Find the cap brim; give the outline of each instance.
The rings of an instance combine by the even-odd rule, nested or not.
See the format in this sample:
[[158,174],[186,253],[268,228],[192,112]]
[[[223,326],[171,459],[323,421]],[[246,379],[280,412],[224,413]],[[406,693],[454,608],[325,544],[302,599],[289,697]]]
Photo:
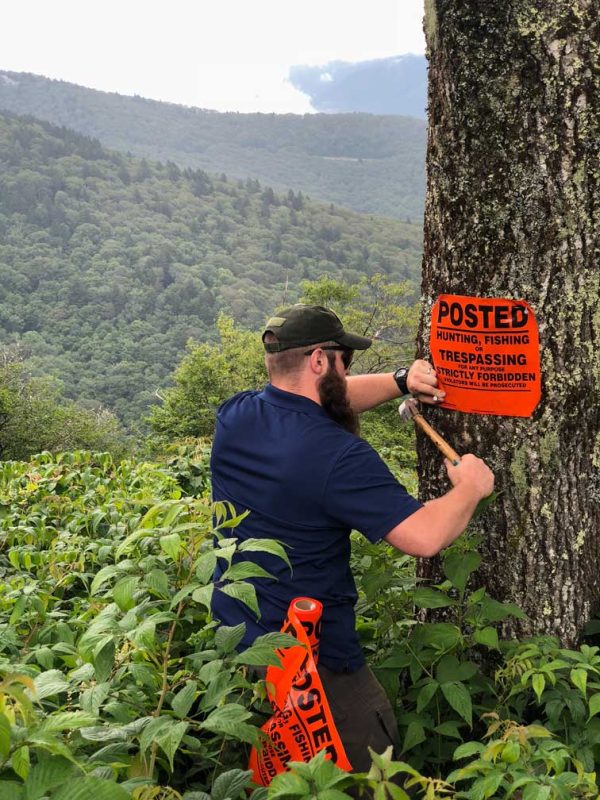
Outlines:
[[340,337],[335,339],[339,344],[353,350],[365,350],[371,346],[372,340],[366,337],[346,332]]

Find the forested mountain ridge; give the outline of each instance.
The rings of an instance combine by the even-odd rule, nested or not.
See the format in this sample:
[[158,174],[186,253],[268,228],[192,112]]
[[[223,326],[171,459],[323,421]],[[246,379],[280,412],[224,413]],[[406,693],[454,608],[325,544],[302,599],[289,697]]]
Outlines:
[[259,326],[275,305],[296,299],[298,282],[325,274],[349,282],[377,272],[395,279],[416,278],[420,267],[421,229],[414,225],[366,216],[314,203],[291,191],[280,197],[254,180],[231,181],[188,169],[183,171],[174,164],[154,164],[105,150],[98,141],[33,120],[0,114],[0,344],[20,350],[34,373],[61,377],[68,397],[105,404],[130,423],[141,417],[181,357],[189,338],[204,340],[214,335],[214,321],[220,310],[249,325]]
[[281,190],[301,191],[315,198],[363,212],[420,222],[424,207],[426,122],[421,119],[397,116],[377,116],[363,113],[291,115],[222,113],[99,91],[30,74],[0,71],[0,108],[19,114],[29,114],[97,138],[106,146],[154,160],[170,160],[180,165],[241,178],[252,177]]

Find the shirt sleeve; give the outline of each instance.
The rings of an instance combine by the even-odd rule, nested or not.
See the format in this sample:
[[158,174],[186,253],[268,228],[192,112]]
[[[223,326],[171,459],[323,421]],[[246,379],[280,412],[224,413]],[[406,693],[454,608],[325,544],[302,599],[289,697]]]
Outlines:
[[327,511],[336,521],[360,532],[372,542],[378,541],[409,516],[422,507],[421,503],[410,495],[405,488],[393,475],[376,451],[365,440],[357,440],[344,450],[334,464],[326,482],[323,499]]

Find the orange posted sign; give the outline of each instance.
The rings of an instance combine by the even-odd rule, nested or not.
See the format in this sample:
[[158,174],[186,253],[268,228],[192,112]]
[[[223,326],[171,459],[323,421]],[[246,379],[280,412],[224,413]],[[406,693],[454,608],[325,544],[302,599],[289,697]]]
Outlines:
[[318,655],[322,606],[320,602],[311,598],[295,598],[290,604],[282,632],[293,634],[303,645],[278,651],[282,664],[281,668],[270,666],[267,671],[266,680],[274,715],[261,727],[267,738],[260,749],[252,748],[248,768],[253,771],[254,782],[267,787],[274,776],[287,770],[288,761],[302,761],[307,762],[319,752],[325,750],[329,759],[342,769],[350,771],[351,767],[335,725],[316,666]]
[[465,412],[523,417],[531,416],[541,397],[540,363],[538,330],[533,309],[525,302],[506,299],[494,299],[449,295],[441,295],[433,306],[431,325],[430,350],[440,384],[447,394],[441,406]]

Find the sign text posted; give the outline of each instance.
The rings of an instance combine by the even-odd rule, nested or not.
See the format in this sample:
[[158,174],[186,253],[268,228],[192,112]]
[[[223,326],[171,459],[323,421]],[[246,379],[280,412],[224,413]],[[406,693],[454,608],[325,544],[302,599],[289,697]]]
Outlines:
[[525,417],[532,414],[541,397],[541,385],[538,329],[533,310],[526,302],[494,298],[481,298],[452,295],[441,295],[433,306],[431,325],[430,350],[440,385],[447,393],[441,406],[465,412]]

